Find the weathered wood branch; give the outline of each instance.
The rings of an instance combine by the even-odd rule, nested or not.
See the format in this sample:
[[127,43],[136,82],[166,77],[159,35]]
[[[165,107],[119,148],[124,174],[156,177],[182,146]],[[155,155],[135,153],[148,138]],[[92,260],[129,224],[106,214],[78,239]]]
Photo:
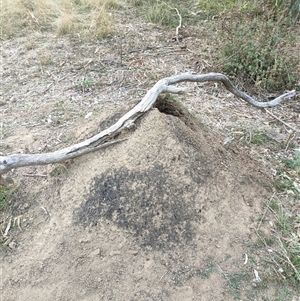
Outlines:
[[54,152],[38,154],[16,154],[5,156],[0,156],[0,176],[15,168],[34,165],[42,165],[60,162],[86,154],[119,142],[125,139],[113,139],[124,130],[132,127],[137,119],[153,107],[158,96],[163,92],[176,93],[183,92],[184,90],[171,85],[186,81],[195,82],[221,82],[230,92],[254,106],[261,108],[271,107],[279,104],[284,100],[288,99],[296,95],[295,90],[284,94],[268,102],[260,102],[255,100],[245,93],[238,90],[225,75],[218,73],[212,73],[201,75],[196,75],[189,73],[184,73],[179,75],[168,77],[160,80],[149,90],[141,101],[114,124],[107,129],[92,137],[82,142]]

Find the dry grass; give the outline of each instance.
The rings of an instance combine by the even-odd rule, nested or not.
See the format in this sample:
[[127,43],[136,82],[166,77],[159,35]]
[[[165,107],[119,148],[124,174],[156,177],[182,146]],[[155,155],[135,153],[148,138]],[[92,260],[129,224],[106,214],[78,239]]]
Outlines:
[[82,38],[98,38],[105,37],[111,34],[113,30],[112,10],[122,7],[122,2],[117,0],[1,0],[1,38],[4,39],[16,36],[21,35],[29,30],[48,31],[53,31],[61,35],[79,36]]

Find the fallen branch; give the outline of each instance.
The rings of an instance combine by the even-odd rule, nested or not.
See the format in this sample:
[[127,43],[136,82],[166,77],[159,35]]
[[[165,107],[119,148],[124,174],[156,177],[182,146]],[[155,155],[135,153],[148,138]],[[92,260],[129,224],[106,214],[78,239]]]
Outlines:
[[225,75],[218,73],[212,73],[201,75],[195,75],[188,72],[178,75],[161,79],[148,91],[140,103],[139,103],[122,117],[114,124],[107,129],[92,137],[82,142],[55,152],[39,154],[15,154],[7,156],[0,156],[0,176],[15,168],[34,165],[42,165],[61,162],[73,158],[86,154],[122,141],[125,139],[115,139],[115,137],[125,130],[133,127],[136,120],[153,107],[158,96],[163,92],[174,93],[184,92],[184,90],[173,85],[184,81],[195,82],[221,82],[230,92],[254,106],[261,108],[271,107],[279,104],[284,100],[289,99],[297,94],[294,90],[284,94],[268,102],[260,102],[253,99],[245,93],[238,90]]

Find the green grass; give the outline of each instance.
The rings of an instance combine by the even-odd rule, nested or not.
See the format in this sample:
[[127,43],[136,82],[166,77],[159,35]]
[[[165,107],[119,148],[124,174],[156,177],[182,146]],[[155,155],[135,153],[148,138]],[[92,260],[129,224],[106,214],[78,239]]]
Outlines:
[[293,176],[287,176],[285,172],[283,171],[284,172],[279,172],[276,176],[276,178],[273,183],[274,186],[279,193],[285,193],[290,196],[290,199],[296,201],[300,199],[300,193],[298,189],[296,188],[295,184],[297,179],[293,178]]
[[297,172],[300,172],[300,150],[295,150],[295,154],[293,159],[288,158],[284,158],[283,161],[286,165]]
[[[293,157],[281,159],[275,158],[270,158],[274,168],[277,172],[273,184],[276,190],[272,199],[266,206],[267,213],[262,218],[262,223],[268,224],[268,221],[272,221],[274,225],[273,231],[267,234],[263,231],[257,230],[257,234],[260,239],[251,247],[257,250],[262,250],[261,259],[266,262],[265,268],[268,272],[265,277],[267,278],[267,284],[271,287],[278,284],[278,287],[286,287],[291,292],[295,287],[299,286],[300,278],[300,213],[298,209],[300,197],[300,193],[295,183],[299,183],[300,151],[296,149]],[[260,157],[265,160],[265,150],[268,149],[277,153],[286,149],[286,145],[280,143],[276,143],[270,140],[261,130],[237,128],[233,130],[239,133],[237,138],[241,144],[255,144],[259,156],[260,149],[263,153]],[[231,288],[235,296],[238,298],[240,293],[238,288],[239,283],[234,281],[234,275],[232,275],[232,281]],[[288,297],[283,294],[281,299],[289,301]],[[274,251],[269,254],[265,250],[270,249]],[[258,287],[262,295],[264,288]],[[278,272],[279,266],[284,271]],[[268,257],[272,258],[271,262]]]
[[209,0],[198,0],[198,2],[200,9],[205,11],[211,15],[215,15],[226,11],[239,9],[242,10],[248,10],[254,6],[255,2],[256,1],[243,1],[227,0],[223,1]]
[[4,210],[9,206],[8,199],[9,195],[7,189],[3,188],[4,187],[0,187],[0,212]]
[[228,286],[231,292],[235,299],[239,299],[241,298],[241,294],[244,283],[245,280],[249,278],[249,271],[243,270],[245,271],[242,271],[234,273],[229,273],[226,275],[228,280]]
[[177,9],[183,19],[184,23],[188,17],[188,8],[191,2],[191,1],[174,1],[169,0],[165,1],[157,1],[153,0],[151,1],[145,2],[143,8],[145,12],[144,16],[147,22],[176,28],[179,24],[179,17],[176,10]]
[[170,5],[165,2],[158,1],[149,6],[146,11],[145,16],[147,21],[153,23],[161,25],[164,25],[172,27],[177,26],[179,21],[176,11],[170,7]]
[[276,21],[263,19],[267,16],[252,18],[241,13],[236,16],[232,16],[231,22],[224,21],[220,42],[222,47],[219,53],[219,57],[222,64],[222,71],[231,76],[238,77],[244,82],[262,89],[270,91],[275,91],[294,88],[297,81],[297,71],[295,68],[298,59],[289,56],[285,54],[286,49],[285,45],[292,42],[294,38],[292,34],[287,27],[278,25]]
[[[300,233],[300,215],[299,213],[295,215],[291,212],[289,207],[278,197],[274,197],[270,203],[266,206],[268,210],[274,218],[276,227],[274,237],[275,241],[273,244],[273,248],[277,250],[274,254],[274,259],[283,269],[283,274],[287,279],[294,278],[295,280],[300,282],[300,241],[298,236]],[[264,240],[266,245],[270,246],[265,239]]]
[[198,0],[199,7],[206,12],[207,16],[218,17],[216,21],[218,33],[215,40],[216,49],[215,56],[219,63],[217,70],[235,78],[246,85],[254,86],[258,89],[278,92],[287,89],[295,89],[298,79],[297,66],[300,62],[299,56],[294,56],[290,54],[288,45],[293,44],[295,39],[299,39],[297,32],[293,32],[294,27],[290,25],[295,21],[295,7],[299,15],[300,9],[300,0],[291,2],[297,2],[296,6],[288,7],[284,4],[278,4],[279,1],[264,1],[263,3],[259,1],[236,1],[232,0],[218,1]]
[[215,269],[215,265],[216,266],[214,262],[212,257],[208,257],[207,260],[206,266],[201,270],[200,277],[203,279],[208,279],[211,275]]
[[85,78],[80,82],[76,84],[76,87],[80,90],[84,92],[93,86],[94,84],[88,77],[86,78]]
[[253,144],[259,146],[273,146],[274,144],[272,140],[267,136],[263,130],[250,128],[236,127],[235,126],[232,130],[233,134],[234,132],[239,133],[235,135],[238,140],[243,143],[245,142],[249,144]]
[[12,201],[13,193],[15,189],[16,188],[12,185],[14,184],[6,184],[4,185],[0,184],[0,212],[3,212],[7,210],[10,206]]

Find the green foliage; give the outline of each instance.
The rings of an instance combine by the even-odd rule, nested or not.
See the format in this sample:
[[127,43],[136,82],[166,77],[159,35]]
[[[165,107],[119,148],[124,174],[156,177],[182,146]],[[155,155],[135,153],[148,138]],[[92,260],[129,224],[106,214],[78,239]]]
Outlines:
[[292,230],[292,222],[290,217],[284,209],[283,206],[278,206],[278,208],[276,216],[276,225],[279,230],[285,235],[288,235]]
[[223,1],[209,0],[198,0],[199,5],[200,9],[205,11],[213,15],[220,13],[226,10],[241,9],[248,9],[252,7],[253,7],[254,2],[252,1],[245,1],[227,0]]
[[215,264],[212,258],[208,256],[206,265],[203,270],[202,269],[200,275],[202,279],[208,279],[211,275],[215,268]]
[[199,0],[199,7],[203,10],[208,11],[212,13],[218,13],[226,9],[230,9],[231,8],[235,5],[235,1],[234,0],[218,1],[203,0]]
[[278,192],[285,192],[286,190],[290,190],[294,191],[294,189],[293,182],[291,180],[284,178],[280,178],[282,177],[278,178],[273,182],[273,183],[275,187]]
[[249,276],[248,277],[249,273],[245,270],[237,273],[228,273],[226,278],[228,279],[228,285],[235,299],[241,299],[241,292],[243,284],[243,280],[244,282]]
[[292,0],[288,1],[284,0],[269,0],[270,8],[272,12],[274,17],[277,19],[279,19],[283,17],[287,17],[288,18],[291,25],[295,25],[298,20],[299,20],[300,14],[300,0]]
[[249,85],[253,85],[259,88],[270,91],[277,91],[289,89],[294,89],[298,76],[296,67],[299,60],[299,56],[294,56],[288,53],[288,47],[296,37],[292,35],[291,24],[295,24],[299,18],[300,10],[300,0],[283,1],[285,0],[251,1],[241,0],[237,1],[233,0],[220,1],[214,0],[198,0],[199,7],[208,15],[213,15],[218,17],[218,23],[222,23],[218,29],[217,44],[218,42],[218,58],[220,61],[221,71]]
[[249,136],[249,139],[250,143],[261,146],[262,145],[263,145],[270,141],[270,140],[264,133],[260,132],[255,132],[253,133],[252,134],[250,138]]
[[227,0],[223,1],[211,0],[198,0],[199,7],[203,10],[213,15],[226,11],[233,10],[241,10],[248,11],[252,10],[252,13],[255,12],[259,14],[264,14],[277,21],[283,18],[288,18],[292,26],[299,20],[300,14],[300,0],[292,0],[288,1],[284,0],[270,0],[266,1],[260,0],[251,1],[243,0]]
[[4,186],[0,186],[0,212],[3,211],[9,206],[11,194],[11,190],[8,187]]
[[[269,209],[273,214],[275,218],[276,230],[278,235],[276,236],[277,245],[280,249],[280,256],[276,260],[281,263],[281,264],[284,269],[285,276],[290,277],[294,277],[295,281],[300,281],[300,243],[296,234],[295,231],[300,225],[300,215],[294,218],[287,205],[286,207],[284,203],[282,203],[280,199],[274,198],[270,204]],[[284,260],[288,258],[288,261]]]
[[278,26],[277,23],[271,20],[264,21],[259,17],[255,18],[247,18],[246,22],[239,20],[228,23],[224,22],[223,25],[221,42],[223,46],[221,49],[220,57],[222,62],[222,68],[224,72],[231,76],[239,77],[244,82],[266,90],[273,91],[288,89],[292,88],[296,82],[297,76],[295,66],[295,62],[288,56],[284,52],[284,47],[287,42],[291,41],[292,37],[286,28]]
[[296,150],[295,153],[295,157],[292,159],[287,158],[283,159],[283,162],[291,168],[298,172],[300,172],[300,151],[298,150]]
[[291,15],[293,24],[297,24],[296,23],[300,18],[300,0],[292,0],[291,3],[289,10],[289,11]]
[[0,212],[4,210],[8,205],[8,204],[5,198],[4,199],[1,191],[0,193]]
[[86,91],[93,86],[93,82],[87,77],[88,78],[85,78],[80,82],[76,85],[78,89],[82,90],[84,92]]

